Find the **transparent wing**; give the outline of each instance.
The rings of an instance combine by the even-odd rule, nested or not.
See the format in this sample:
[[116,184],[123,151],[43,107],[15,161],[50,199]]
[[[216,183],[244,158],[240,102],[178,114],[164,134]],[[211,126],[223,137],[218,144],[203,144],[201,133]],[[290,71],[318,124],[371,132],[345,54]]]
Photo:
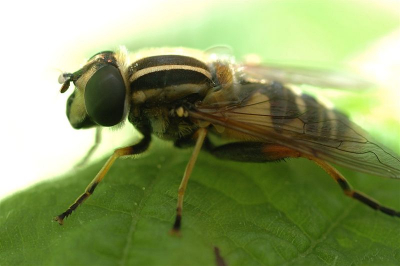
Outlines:
[[188,114],[193,118],[209,122],[216,127],[225,128],[222,135],[239,139],[253,139],[275,143],[294,149],[306,154],[359,171],[381,176],[396,178],[400,178],[400,157],[388,148],[378,143],[363,130],[352,122],[343,114],[337,111],[328,109],[309,96],[296,94],[289,89],[277,83],[271,85],[261,84],[241,84],[230,90],[220,90],[210,94]]
[[244,74],[254,80],[254,79],[280,82],[285,84],[310,85],[325,88],[327,88],[361,90],[368,89],[375,87],[374,84],[356,75],[337,71],[292,66],[292,67],[276,65],[267,66],[253,65],[245,65],[242,69]]

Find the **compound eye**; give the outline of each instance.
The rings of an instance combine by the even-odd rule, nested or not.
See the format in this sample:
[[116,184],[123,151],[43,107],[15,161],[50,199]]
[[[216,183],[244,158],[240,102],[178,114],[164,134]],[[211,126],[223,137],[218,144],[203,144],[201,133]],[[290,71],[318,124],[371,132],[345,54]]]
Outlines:
[[124,81],[118,69],[111,65],[106,65],[95,72],[86,84],[85,93],[85,103],[87,112],[91,119],[99,125],[109,127],[117,124],[122,120],[124,112],[124,107],[126,92]]

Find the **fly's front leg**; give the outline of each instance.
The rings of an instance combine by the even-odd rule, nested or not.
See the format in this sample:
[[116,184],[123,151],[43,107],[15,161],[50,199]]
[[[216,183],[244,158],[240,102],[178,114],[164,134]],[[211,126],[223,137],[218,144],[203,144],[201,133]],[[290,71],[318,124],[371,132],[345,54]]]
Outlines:
[[179,235],[181,224],[183,204],[183,200],[186,188],[188,182],[196,161],[199,153],[202,147],[204,141],[208,131],[204,128],[200,128],[195,135],[197,137],[195,146],[193,152],[189,161],[186,167],[178,192],[178,199],[176,212],[176,217],[175,222],[170,233]]
[[96,126],[95,141],[94,143],[85,156],[80,162],[74,166],[78,168],[84,166],[89,160],[90,158],[94,153],[97,149],[101,142],[102,127],[98,126],[97,128]]
[[139,154],[147,150],[151,140],[151,136],[144,136],[144,138],[137,144],[130,146],[124,148],[116,149],[111,157],[110,157],[102,168],[92,181],[87,187],[84,193],[78,197],[76,201],[64,212],[53,219],[62,225],[65,218],[67,217],[79,206],[93,193],[98,184],[102,181],[104,177],[118,157]]

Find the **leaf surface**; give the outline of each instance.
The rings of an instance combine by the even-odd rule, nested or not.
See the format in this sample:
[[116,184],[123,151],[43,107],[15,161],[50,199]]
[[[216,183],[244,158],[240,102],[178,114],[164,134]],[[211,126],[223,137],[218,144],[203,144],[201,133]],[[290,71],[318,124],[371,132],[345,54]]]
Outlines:
[[[182,237],[168,235],[174,220],[178,186],[191,150],[180,150],[162,145],[154,148],[144,156],[134,159],[118,160],[93,195],[66,220],[63,227],[52,221],[52,217],[61,212],[79,195],[101,167],[104,161],[95,164],[66,176],[38,185],[4,200],[0,206],[0,261],[2,265],[29,264],[86,265],[91,264],[114,265],[214,265],[216,260],[214,248],[218,248],[222,257],[228,265],[275,265],[285,263],[290,265],[351,264],[398,264],[400,260],[400,233],[399,220],[377,212],[343,195],[338,185],[316,165],[304,159],[289,160],[285,163],[256,164],[252,163],[239,163],[219,160],[205,153],[201,153],[188,187],[184,202]],[[400,209],[399,195],[400,185],[396,180],[382,179],[344,170],[343,172],[355,186],[389,206]],[[157,140],[154,146],[162,144]]]

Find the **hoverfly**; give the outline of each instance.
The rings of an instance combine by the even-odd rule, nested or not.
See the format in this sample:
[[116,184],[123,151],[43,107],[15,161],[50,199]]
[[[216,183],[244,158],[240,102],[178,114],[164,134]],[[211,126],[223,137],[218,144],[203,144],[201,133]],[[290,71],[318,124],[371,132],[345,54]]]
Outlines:
[[[181,49],[155,49],[129,56],[123,47],[118,52],[104,51],[92,56],[83,67],[74,73],[63,73],[59,80],[62,85],[61,92],[65,92],[72,81],[76,88],[67,101],[67,116],[71,125],[76,129],[96,127],[110,127],[121,124],[126,118],[143,136],[139,142],[131,146],[116,149],[82,195],[64,212],[54,218],[59,224],[90,196],[118,157],[143,153],[147,150],[153,135],[165,140],[173,141],[176,147],[195,146],[179,187],[175,222],[171,232],[180,232],[184,194],[198,155],[202,149],[219,158],[245,162],[265,162],[276,161],[286,158],[306,158],[320,166],[339,184],[344,194],[388,215],[400,217],[400,212],[382,205],[375,200],[353,189],[345,177],[328,162],[334,163],[358,171],[385,177],[400,178],[400,157],[388,148],[381,145],[339,111],[328,108],[309,95],[298,93],[285,83],[306,83],[328,87],[355,86],[360,83],[349,78],[339,79],[327,72],[286,70],[255,65],[236,64],[230,56],[217,55],[211,51],[205,52]],[[212,135],[226,141],[219,145],[211,139]]]

